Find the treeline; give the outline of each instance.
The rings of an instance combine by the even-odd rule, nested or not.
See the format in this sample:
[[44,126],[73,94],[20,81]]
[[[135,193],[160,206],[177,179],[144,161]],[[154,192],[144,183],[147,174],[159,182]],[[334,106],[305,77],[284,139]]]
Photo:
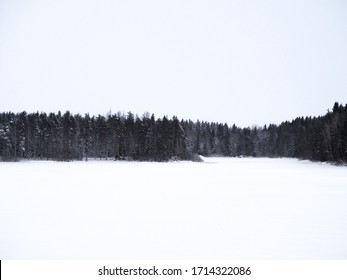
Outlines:
[[72,114],[68,111],[64,113],[38,113],[29,114],[25,112],[15,114],[10,112],[0,114],[0,160],[7,161],[22,159],[82,160],[92,158],[100,158],[120,160],[134,160],[167,161],[173,159],[193,160],[199,158],[195,155],[213,156],[291,157],[316,161],[347,162],[347,103],[345,106],[335,103],[332,110],[327,112],[326,116],[316,117],[301,117],[289,122],[261,127],[241,128],[234,125],[230,127],[226,124],[184,120],[178,120],[177,116],[170,119],[166,116],[158,119],[147,113],[140,117],[129,112],[125,115],[121,113],[95,116]]
[[326,116],[316,117],[299,117],[290,122],[288,121],[283,122],[279,125],[270,124],[269,126],[248,128],[240,128],[234,125],[230,128],[225,124],[221,124],[202,122],[193,123],[189,121],[181,122],[187,137],[187,146],[189,150],[195,153],[207,156],[213,155],[234,156],[271,157],[291,157],[316,161],[343,162],[347,162],[347,103],[345,106],[335,103],[332,110],[327,112]]
[[122,114],[90,116],[73,115],[68,111],[63,114],[59,113],[42,113],[28,114],[24,112],[18,114],[10,113],[1,113],[0,118],[0,156],[2,160],[29,159],[78,160],[93,158],[102,158],[164,161],[174,158],[185,159],[190,159],[185,144],[185,135],[179,120],[175,117],[171,119],[165,117],[156,120],[154,115],[145,114],[140,118],[129,112],[126,116]]

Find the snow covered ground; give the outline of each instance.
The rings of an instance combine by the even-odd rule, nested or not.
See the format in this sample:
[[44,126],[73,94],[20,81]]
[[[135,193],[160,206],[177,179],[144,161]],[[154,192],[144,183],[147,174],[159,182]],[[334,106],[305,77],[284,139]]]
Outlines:
[[347,259],[347,167],[339,167],[289,159],[217,158],[205,158],[205,163],[182,162],[154,163],[101,161],[75,162],[44,162],[36,161],[12,163],[0,163],[0,259],[259,259]]

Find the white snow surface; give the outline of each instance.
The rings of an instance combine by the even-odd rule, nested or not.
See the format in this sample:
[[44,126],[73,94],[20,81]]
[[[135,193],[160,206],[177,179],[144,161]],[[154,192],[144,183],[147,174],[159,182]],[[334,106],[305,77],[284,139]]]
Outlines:
[[258,260],[267,259],[279,260],[292,259],[347,259],[347,168],[292,159],[236,158],[204,158],[205,162],[173,162],[165,163],[98,161],[76,162],[25,161],[14,163],[0,163],[0,259],[254,259]]

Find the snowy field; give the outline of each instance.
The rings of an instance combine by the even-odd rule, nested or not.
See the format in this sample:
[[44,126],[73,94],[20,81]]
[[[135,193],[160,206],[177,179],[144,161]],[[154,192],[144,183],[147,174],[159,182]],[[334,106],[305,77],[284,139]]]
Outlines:
[[75,162],[44,162],[36,161],[12,163],[0,163],[0,259],[258,259],[347,259],[347,167],[339,167],[290,159],[206,158],[204,163],[182,162],[154,163],[101,161]]

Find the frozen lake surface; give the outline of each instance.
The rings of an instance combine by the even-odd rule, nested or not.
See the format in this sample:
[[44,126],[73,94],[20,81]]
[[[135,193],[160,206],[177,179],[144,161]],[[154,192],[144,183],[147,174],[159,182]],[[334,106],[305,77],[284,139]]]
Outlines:
[[183,162],[157,163],[98,161],[64,163],[60,162],[25,161],[16,163],[0,163],[0,259],[258,259],[347,259],[347,168],[290,159],[206,158],[204,163]]

